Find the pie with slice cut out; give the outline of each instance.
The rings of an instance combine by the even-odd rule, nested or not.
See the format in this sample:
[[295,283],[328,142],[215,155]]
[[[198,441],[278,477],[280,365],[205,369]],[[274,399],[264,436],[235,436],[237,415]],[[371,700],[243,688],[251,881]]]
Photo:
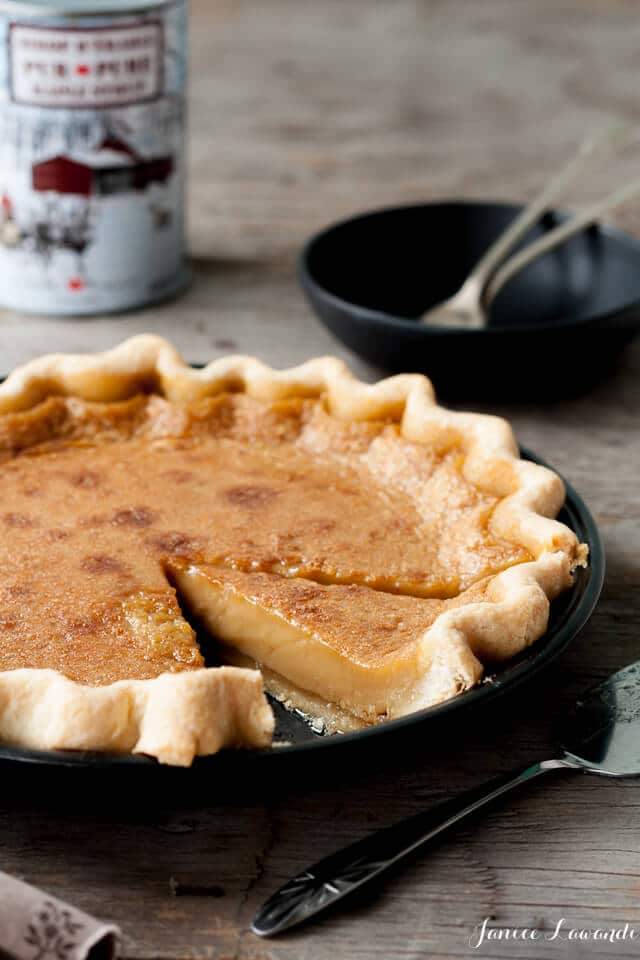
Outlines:
[[[563,483],[554,472],[520,459],[510,426],[502,419],[448,411],[436,404],[427,378],[402,374],[371,385],[356,381],[335,358],[314,359],[295,369],[275,372],[250,357],[223,358],[200,370],[189,368],[166,340],[143,334],[102,355],[49,355],[14,371],[0,388],[0,740],[27,747],[141,752],[178,765],[226,746],[267,746],[275,725],[262,685],[289,705],[335,729],[347,729],[406,714],[451,697],[481,681],[485,665],[513,656],[545,631],[550,601],[572,583],[572,572],[587,554],[571,530],[554,519],[563,503]],[[201,624],[223,667],[206,667],[192,624]]]

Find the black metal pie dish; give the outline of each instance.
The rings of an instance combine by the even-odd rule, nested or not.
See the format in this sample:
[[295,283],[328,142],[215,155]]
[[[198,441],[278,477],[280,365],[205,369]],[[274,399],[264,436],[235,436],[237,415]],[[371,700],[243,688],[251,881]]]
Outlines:
[[[609,370],[618,355],[640,329],[640,241],[616,229],[599,226],[586,230],[524,269],[502,289],[492,306],[488,327],[478,330],[462,330],[445,326],[429,327],[417,323],[415,319],[432,306],[454,294],[486,248],[522,208],[502,203],[451,201],[375,210],[332,225],[310,238],[299,259],[299,279],[309,303],[323,324],[346,346],[383,370],[427,372],[441,397],[543,400],[586,389]],[[552,211],[522,240],[525,245],[568,217],[563,211]]]
[[[480,685],[450,700],[406,716],[349,733],[326,735],[315,733],[305,721],[276,703],[276,733],[273,747],[260,751],[225,751],[209,757],[196,758],[191,768],[164,767],[148,757],[76,751],[43,751],[0,745],[0,760],[44,767],[101,770],[151,770],[187,776],[210,771],[213,778],[232,754],[234,764],[249,764],[253,761],[283,762],[289,759],[336,757],[345,750],[394,743],[411,733],[425,733],[434,726],[460,719],[470,712],[481,710],[536,676],[559,655],[584,627],[596,606],[603,584],[605,564],[604,551],[599,532],[591,513],[573,488],[566,483],[567,495],[565,505],[558,518],[575,532],[579,540],[589,546],[589,566],[577,569],[574,585],[552,604],[548,631],[537,642],[490,673]],[[544,465],[544,461],[526,450],[522,450],[523,457]]]

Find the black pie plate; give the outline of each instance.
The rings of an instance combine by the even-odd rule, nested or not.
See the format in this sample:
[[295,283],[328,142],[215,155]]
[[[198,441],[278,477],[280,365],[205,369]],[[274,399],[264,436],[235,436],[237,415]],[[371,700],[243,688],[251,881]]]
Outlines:
[[[589,566],[578,569],[573,587],[553,602],[548,630],[536,643],[492,672],[484,683],[446,702],[398,719],[346,734],[323,735],[314,732],[304,720],[274,702],[277,723],[274,746],[266,751],[226,751],[214,756],[196,759],[192,767],[187,769],[163,766],[148,757],[75,751],[40,751],[0,745],[0,761],[53,767],[115,771],[121,769],[153,772],[163,776],[173,773],[179,776],[209,773],[218,782],[229,761],[244,768],[253,763],[272,762],[305,757],[314,763],[325,758],[333,765],[351,747],[359,750],[368,745],[377,751],[388,743],[395,744],[415,732],[421,737],[471,712],[490,705],[503,695],[534,677],[566,648],[588,621],[597,603],[603,583],[605,564],[603,545],[595,522],[584,502],[570,485],[566,484],[567,492],[566,503],[558,518],[575,532],[579,540],[588,544],[590,553]],[[538,457],[523,449],[523,458],[544,464]]]

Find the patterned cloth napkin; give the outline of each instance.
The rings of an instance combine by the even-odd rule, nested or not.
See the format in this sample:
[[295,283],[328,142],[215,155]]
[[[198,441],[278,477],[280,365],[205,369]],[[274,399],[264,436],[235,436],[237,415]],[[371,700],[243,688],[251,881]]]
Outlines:
[[111,960],[115,957],[120,930],[116,927],[98,920],[38,889],[0,872],[0,955],[23,960]]

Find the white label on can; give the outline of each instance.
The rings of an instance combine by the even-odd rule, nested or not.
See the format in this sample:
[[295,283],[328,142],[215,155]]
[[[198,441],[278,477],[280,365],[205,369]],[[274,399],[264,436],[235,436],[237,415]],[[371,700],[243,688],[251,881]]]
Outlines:
[[156,20],[137,25],[86,29],[70,29],[13,24],[9,32],[10,48],[10,89],[13,102],[36,106],[88,108],[123,105],[152,99],[158,96],[162,86],[162,24]]

